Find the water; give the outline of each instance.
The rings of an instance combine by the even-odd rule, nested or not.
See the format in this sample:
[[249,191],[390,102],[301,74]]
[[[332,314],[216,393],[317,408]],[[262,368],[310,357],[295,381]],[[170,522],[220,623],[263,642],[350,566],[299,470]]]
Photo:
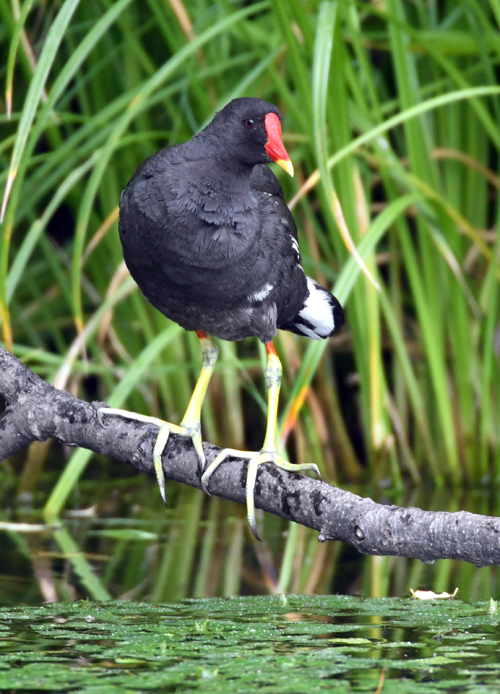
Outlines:
[[[40,512],[19,504],[6,484],[0,504],[4,522],[25,523],[32,532],[16,532],[17,525],[3,527],[0,540],[0,692],[71,692],[86,694],[129,692],[261,692],[295,694],[329,691],[374,693],[499,692],[499,617],[492,599],[500,596],[497,567],[478,569],[466,563],[441,560],[431,566],[401,558],[367,557],[340,543],[318,543],[316,533],[267,515],[262,518],[264,543],[257,543],[248,532],[244,509],[181,486],[169,485],[170,508],[163,507],[153,481],[136,476],[116,489],[117,483],[84,482],[73,501],[75,508],[57,527],[33,527],[43,521]],[[497,497],[479,494],[458,498],[447,490],[445,496],[377,499],[436,510],[468,510],[498,516]],[[423,603],[409,598],[408,588],[452,591],[459,586],[457,601]],[[282,584],[285,592],[340,593],[344,595],[285,597],[279,595],[196,599],[192,596],[279,593]],[[361,495],[374,496],[373,490],[357,490]],[[58,601],[41,606],[41,601]]]
[[349,596],[307,597],[272,597],[189,600],[174,604],[153,605],[142,602],[60,603],[34,608],[4,608],[0,610],[0,691],[21,692],[73,692],[77,694],[109,694],[120,692],[232,692],[286,694],[322,692],[376,692],[379,686],[386,693],[499,692],[499,615],[488,602],[466,603],[459,601],[423,603],[412,599],[365,599]]
[[[336,542],[318,543],[318,532],[289,524],[269,514],[261,515],[263,543],[256,542],[248,530],[243,506],[208,497],[198,490],[168,483],[169,509],[163,505],[153,479],[137,475],[128,480],[84,480],[72,500],[74,511],[68,511],[58,527],[46,527],[39,509],[43,503],[43,495],[34,500],[35,508],[19,503],[13,488],[0,480],[0,605],[38,605],[42,602],[82,599],[104,600],[121,598],[159,602],[176,602],[185,598],[285,593],[300,594],[352,594],[368,597],[407,597],[410,588],[452,592],[458,585],[462,601],[500,599],[500,576],[497,567],[478,568],[463,562],[440,560],[430,567],[416,560],[362,556],[349,546]],[[499,497],[491,489],[488,495],[482,492],[459,496],[448,489],[434,496],[425,490],[419,495],[398,496],[368,488],[354,490],[361,495],[375,497],[377,501],[405,506],[413,505],[432,510],[467,510],[488,515],[500,515]],[[21,522],[30,532],[15,532]]]

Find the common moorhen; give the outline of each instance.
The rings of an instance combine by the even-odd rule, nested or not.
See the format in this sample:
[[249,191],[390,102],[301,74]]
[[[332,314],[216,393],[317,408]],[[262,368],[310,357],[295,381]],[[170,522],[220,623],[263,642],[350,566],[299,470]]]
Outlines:
[[[120,410],[102,409],[103,414],[114,414],[156,424],[160,428],[154,450],[154,464],[161,493],[165,502],[165,482],[161,457],[171,431],[191,437],[202,467],[202,487],[208,492],[209,480],[215,469],[230,456],[249,458],[246,487],[248,518],[252,531],[257,538],[254,503],[254,490],[258,466],[269,462],[290,471],[318,470],[314,464],[293,465],[277,455],[275,441],[277,409],[282,369],[272,341],[278,329],[287,330],[312,339],[328,338],[343,326],[344,315],[338,299],[303,272],[294,219],[285,202],[281,185],[267,165],[272,160],[293,176],[293,168],[281,137],[281,114],[274,105],[258,98],[239,98],[232,101],[216,115],[209,125],[187,142],[162,150],[151,156],[138,168],[121,196],[119,230],[126,264],[146,299],[167,317],[190,331],[196,331],[201,343],[203,366],[189,405],[180,425]],[[268,360],[265,372],[268,395],[268,415],[265,439],[260,453],[224,449],[207,469],[202,445],[200,421],[201,405],[219,353],[210,335],[230,341],[256,336],[265,344]]]

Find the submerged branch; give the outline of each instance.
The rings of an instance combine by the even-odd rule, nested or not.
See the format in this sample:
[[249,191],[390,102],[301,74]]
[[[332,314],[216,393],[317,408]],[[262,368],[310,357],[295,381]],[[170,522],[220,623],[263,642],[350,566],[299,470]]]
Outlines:
[[[460,559],[481,566],[500,564],[500,519],[464,512],[431,512],[418,509],[382,505],[322,482],[285,471],[269,464],[259,470],[255,492],[256,507],[319,531],[319,541],[340,540],[352,545],[360,552],[366,554],[403,556],[429,562],[442,558]],[[158,429],[152,425],[116,417],[103,417],[98,411],[104,403],[88,403],[51,386],[4,349],[0,347],[0,394],[7,402],[6,410],[0,421],[0,461],[32,442],[53,438],[65,445],[80,446],[129,464],[143,472],[154,475],[152,452]],[[189,438],[172,434],[163,457],[165,476],[201,489],[199,463]],[[211,493],[244,504],[247,461],[235,459],[220,466],[211,479]],[[204,448],[209,463],[221,450],[205,442]]]

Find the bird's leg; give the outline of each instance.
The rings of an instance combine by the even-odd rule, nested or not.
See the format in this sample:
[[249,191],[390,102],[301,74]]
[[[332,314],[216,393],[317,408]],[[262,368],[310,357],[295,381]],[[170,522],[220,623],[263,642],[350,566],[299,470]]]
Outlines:
[[306,470],[312,470],[320,477],[319,470],[315,464],[291,464],[276,453],[276,431],[277,413],[282,371],[282,367],[272,342],[265,344],[268,357],[267,366],[265,371],[266,385],[268,393],[268,412],[266,433],[262,449],[258,452],[239,451],[234,449],[224,449],[209,466],[202,476],[201,481],[204,490],[209,493],[208,487],[210,478],[219,465],[229,457],[249,458],[246,483],[247,516],[250,527],[255,537],[259,539],[256,525],[254,495],[258,466],[265,463],[272,463],[279,467],[288,471],[295,472]]
[[166,505],[165,480],[162,462],[162,456],[171,433],[190,436],[201,464],[201,469],[204,469],[206,460],[202,444],[200,415],[202,405],[210,379],[214,370],[218,355],[218,348],[211,338],[202,331],[196,331],[201,344],[202,358],[202,368],[188,406],[180,425],[176,425],[154,417],[112,408],[104,408],[99,411],[107,415],[117,415],[129,419],[153,424],[160,427],[153,451],[153,460],[157,479],[161,495]]
[[201,432],[201,409],[210,380],[213,373],[218,356],[218,347],[208,335],[201,331],[196,331],[200,341],[202,356],[202,368],[188,406],[180,425],[191,437],[203,470],[206,462],[205,455],[203,450]]

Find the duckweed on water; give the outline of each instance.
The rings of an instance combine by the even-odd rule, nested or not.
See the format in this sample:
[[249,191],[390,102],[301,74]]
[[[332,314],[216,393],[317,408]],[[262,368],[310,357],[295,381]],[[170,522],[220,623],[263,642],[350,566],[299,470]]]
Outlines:
[[500,664],[497,657],[500,633],[497,614],[489,614],[488,603],[421,603],[408,599],[362,599],[344,596],[321,597],[272,597],[190,600],[175,604],[156,605],[128,602],[50,604],[36,608],[6,608],[0,610],[0,692],[73,692],[77,694],[115,694],[119,692],[261,692],[295,694],[329,691],[342,692],[376,692],[382,669],[386,669],[383,693],[498,692]]

